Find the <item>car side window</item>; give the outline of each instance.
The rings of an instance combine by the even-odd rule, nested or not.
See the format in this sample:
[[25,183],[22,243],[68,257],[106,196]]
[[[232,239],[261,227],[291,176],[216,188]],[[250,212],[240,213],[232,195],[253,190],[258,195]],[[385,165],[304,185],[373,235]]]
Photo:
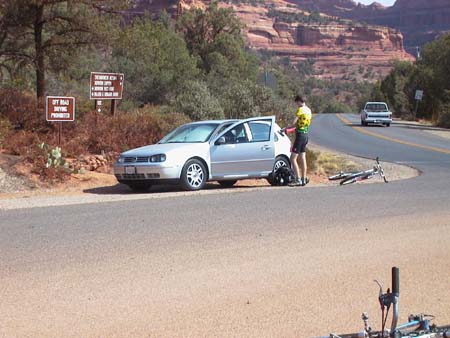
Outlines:
[[214,133],[216,135],[220,134],[221,133],[231,125],[233,123],[229,122],[231,123],[225,123],[218,127]]
[[270,140],[270,137],[271,125],[270,121],[253,121],[249,123],[249,125],[252,135],[252,142],[266,142]]
[[245,143],[248,142],[248,138],[247,133],[243,125],[244,124],[239,124],[224,134],[225,140],[227,144],[241,143]]

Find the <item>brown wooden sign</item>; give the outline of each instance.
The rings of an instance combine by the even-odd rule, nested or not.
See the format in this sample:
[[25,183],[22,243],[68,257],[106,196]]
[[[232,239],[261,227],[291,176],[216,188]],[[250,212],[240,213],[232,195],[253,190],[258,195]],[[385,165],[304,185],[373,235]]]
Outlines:
[[50,96],[46,96],[46,120],[52,122],[74,121],[75,117],[75,97]]
[[91,72],[90,83],[90,99],[97,99],[101,100],[108,99],[122,99],[122,95],[124,78],[124,74],[118,73],[105,73]]

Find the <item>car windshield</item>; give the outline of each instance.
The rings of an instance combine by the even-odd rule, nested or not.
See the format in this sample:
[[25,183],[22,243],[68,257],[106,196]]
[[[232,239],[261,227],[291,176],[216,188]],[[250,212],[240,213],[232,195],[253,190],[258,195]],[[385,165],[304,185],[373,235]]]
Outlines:
[[160,144],[169,143],[199,143],[208,141],[211,135],[218,126],[218,124],[211,123],[207,123],[201,124],[195,123],[197,124],[186,124],[179,127],[174,130],[167,135],[159,142]]
[[386,105],[384,104],[367,104],[366,107],[366,111],[375,112],[387,112],[388,110]]

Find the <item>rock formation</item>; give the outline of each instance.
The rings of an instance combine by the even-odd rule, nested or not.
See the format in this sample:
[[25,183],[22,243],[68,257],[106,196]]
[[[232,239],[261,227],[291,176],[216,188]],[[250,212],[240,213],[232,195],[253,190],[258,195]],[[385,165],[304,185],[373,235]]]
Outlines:
[[[279,0],[277,1],[266,1],[266,6],[235,5],[225,4],[224,7],[232,7],[237,16],[246,24],[245,36],[249,46],[255,49],[264,49],[278,55],[288,57],[294,62],[313,60],[316,76],[320,78],[378,78],[386,75],[392,67],[392,60],[413,60],[412,56],[406,53],[403,48],[403,35],[395,29],[379,26],[362,24],[330,18],[327,23],[305,23],[300,22],[286,23],[269,16],[269,9],[276,11],[309,15],[309,13],[294,8],[286,1]],[[329,1],[345,7],[349,1],[344,0]],[[317,1],[311,1],[312,5]]]
[[375,2],[372,5],[366,6],[359,4],[351,0],[287,0],[292,4],[302,9],[315,9],[327,14],[357,21],[386,26],[400,30],[404,36],[405,40],[405,45],[408,51],[412,52],[417,45],[422,45],[427,42],[431,41],[444,32],[450,31],[450,4],[449,0],[397,0],[393,6],[385,7]]

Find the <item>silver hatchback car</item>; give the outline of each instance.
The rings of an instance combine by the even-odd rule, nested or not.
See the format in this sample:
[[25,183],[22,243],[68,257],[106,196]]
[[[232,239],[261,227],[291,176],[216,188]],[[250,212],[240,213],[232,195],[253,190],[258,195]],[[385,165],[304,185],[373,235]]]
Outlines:
[[176,128],[156,144],[133,149],[122,153],[114,166],[114,173],[118,181],[127,185],[133,190],[138,191],[146,190],[156,184],[176,183],[180,185],[183,190],[199,190],[203,188],[207,181],[218,181],[223,187],[232,187],[239,179],[258,178],[266,178],[271,184],[275,184],[272,174],[281,166],[291,166],[289,161],[291,144],[289,138],[284,134],[279,132],[280,128],[275,122],[274,116],[252,118],[241,120],[215,120],[189,123]]

